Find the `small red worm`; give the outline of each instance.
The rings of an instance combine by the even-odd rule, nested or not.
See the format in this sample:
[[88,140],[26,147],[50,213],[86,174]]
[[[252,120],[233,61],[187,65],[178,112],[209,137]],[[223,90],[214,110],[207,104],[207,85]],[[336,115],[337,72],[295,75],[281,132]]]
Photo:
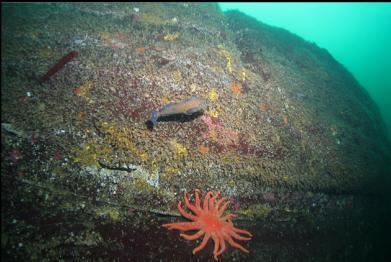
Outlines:
[[67,63],[79,55],[77,51],[73,51],[71,52],[65,56],[60,60],[51,68],[49,70],[45,75],[40,78],[40,82],[44,82],[48,80],[49,80],[50,77],[56,73]]

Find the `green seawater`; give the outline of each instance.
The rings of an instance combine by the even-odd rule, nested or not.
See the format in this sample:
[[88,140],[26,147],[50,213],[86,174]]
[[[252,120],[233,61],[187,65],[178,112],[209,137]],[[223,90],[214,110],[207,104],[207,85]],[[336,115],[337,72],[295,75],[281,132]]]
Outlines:
[[310,42],[316,43],[319,47],[327,49],[335,59],[345,66],[368,92],[379,108],[388,131],[388,137],[391,138],[391,30],[391,3],[385,3],[219,3],[222,11],[235,9],[255,18],[260,21],[269,25],[283,28],[301,37]]

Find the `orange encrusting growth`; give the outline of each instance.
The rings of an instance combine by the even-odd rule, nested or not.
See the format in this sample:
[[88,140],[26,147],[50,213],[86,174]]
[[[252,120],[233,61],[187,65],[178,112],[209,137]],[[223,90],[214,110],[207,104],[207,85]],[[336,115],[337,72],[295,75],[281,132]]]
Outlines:
[[141,47],[134,49],[139,52],[145,52],[146,49],[144,47]]
[[[203,249],[206,245],[209,239],[212,238],[214,242],[214,249],[213,253],[215,259],[226,250],[226,241],[233,247],[237,248],[246,253],[250,252],[239,244],[234,241],[234,239],[241,240],[250,240],[252,236],[250,232],[240,229],[234,227],[232,221],[234,214],[228,214],[222,217],[223,214],[229,203],[229,201],[223,203],[227,198],[222,198],[215,203],[220,194],[220,192],[214,195],[212,192],[208,192],[205,197],[202,208],[199,194],[199,190],[195,190],[195,205],[190,203],[190,202],[185,192],[184,195],[185,204],[194,214],[187,213],[181,206],[181,200],[178,204],[178,209],[182,216],[194,222],[182,222],[166,224],[162,226],[171,229],[175,229],[183,231],[194,230],[199,230],[198,232],[192,235],[180,234],[180,236],[187,240],[194,240],[204,235],[204,237],[200,245],[193,250],[193,254]],[[248,237],[242,236],[238,233],[247,235]]]
[[199,152],[203,154],[205,154],[209,152],[209,147],[208,147],[204,145],[200,145],[198,149]]
[[264,102],[262,102],[259,106],[259,107],[262,112],[266,112],[268,109],[268,104]]
[[237,94],[240,93],[241,93],[241,86],[236,84],[236,83],[234,80],[231,84],[230,89],[231,87],[232,92]]
[[289,123],[288,118],[289,117],[285,115],[284,117],[283,115],[283,120],[284,124],[288,125],[287,124]]

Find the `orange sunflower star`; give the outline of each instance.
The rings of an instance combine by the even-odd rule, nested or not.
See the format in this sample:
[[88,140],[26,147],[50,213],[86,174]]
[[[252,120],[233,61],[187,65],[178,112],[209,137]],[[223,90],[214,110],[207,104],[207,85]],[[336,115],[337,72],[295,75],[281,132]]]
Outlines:
[[[206,245],[209,239],[212,238],[214,242],[214,249],[213,254],[215,259],[226,250],[226,241],[233,247],[237,248],[244,252],[249,253],[249,251],[239,244],[234,241],[234,239],[243,240],[250,240],[252,236],[250,232],[241,229],[235,228],[232,222],[232,218],[236,215],[231,214],[221,217],[230,202],[228,201],[223,204],[226,198],[222,198],[216,203],[215,203],[220,194],[220,192],[214,195],[212,192],[208,192],[204,199],[203,206],[201,209],[199,190],[195,190],[195,205],[191,204],[185,191],[184,196],[185,204],[194,214],[189,214],[181,207],[181,200],[178,204],[178,209],[182,216],[194,222],[180,222],[161,225],[171,230],[171,229],[175,229],[183,231],[194,230],[199,230],[198,232],[192,235],[180,234],[180,236],[187,240],[194,240],[204,235],[205,235],[200,245],[193,250],[193,254],[203,249]],[[238,234],[241,233],[251,237],[245,237]]]

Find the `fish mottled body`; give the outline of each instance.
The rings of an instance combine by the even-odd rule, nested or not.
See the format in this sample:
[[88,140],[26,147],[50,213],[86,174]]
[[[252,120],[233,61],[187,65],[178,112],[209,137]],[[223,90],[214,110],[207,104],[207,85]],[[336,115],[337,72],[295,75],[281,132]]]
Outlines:
[[162,116],[167,116],[179,114],[191,115],[204,109],[208,106],[208,104],[206,100],[200,98],[194,97],[188,99],[177,102],[170,103],[162,107],[160,110],[152,112],[151,118],[150,121],[154,124],[152,125],[156,125],[157,121],[158,118]]

